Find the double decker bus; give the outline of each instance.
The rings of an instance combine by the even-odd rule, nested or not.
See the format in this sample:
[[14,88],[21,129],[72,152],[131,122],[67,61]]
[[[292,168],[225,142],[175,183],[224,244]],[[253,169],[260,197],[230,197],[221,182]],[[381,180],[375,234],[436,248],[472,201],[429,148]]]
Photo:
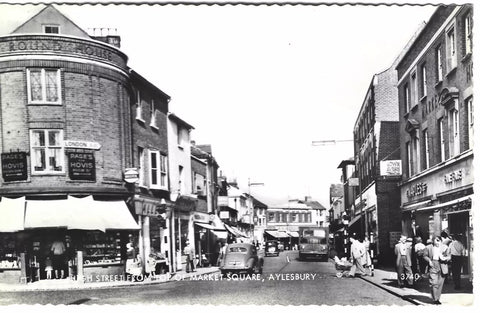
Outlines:
[[328,251],[329,253],[328,244],[328,227],[299,227],[299,260],[314,259],[320,259],[326,261],[328,260]]

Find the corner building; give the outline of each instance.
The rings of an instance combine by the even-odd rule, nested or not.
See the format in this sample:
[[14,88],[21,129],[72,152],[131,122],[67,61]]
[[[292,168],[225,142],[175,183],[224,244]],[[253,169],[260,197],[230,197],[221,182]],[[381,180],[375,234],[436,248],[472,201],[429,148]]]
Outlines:
[[[0,205],[0,282],[32,282],[45,278],[47,258],[53,258],[53,270],[63,271],[65,277],[88,280],[102,274],[124,275],[128,234],[139,229],[132,216],[127,202],[130,192],[123,179],[123,170],[131,166],[132,160],[129,79],[126,56],[116,46],[94,39],[50,5],[9,34],[0,38],[0,150],[1,154]],[[103,40],[117,44],[120,38],[112,37]]]
[[439,6],[423,30],[397,66],[399,81],[398,86],[400,121],[400,143],[403,172],[400,188],[401,194],[402,232],[410,236],[420,236],[425,240],[444,231],[450,234],[461,234],[467,253],[462,273],[471,273],[471,254],[473,250],[473,238],[472,209],[474,174],[473,169],[473,133],[472,40],[473,7],[469,5]]

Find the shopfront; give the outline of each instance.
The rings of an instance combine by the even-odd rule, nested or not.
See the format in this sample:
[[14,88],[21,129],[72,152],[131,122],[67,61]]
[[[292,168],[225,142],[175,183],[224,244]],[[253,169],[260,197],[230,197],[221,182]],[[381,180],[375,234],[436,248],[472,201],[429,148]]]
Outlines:
[[473,185],[474,180],[472,163],[473,155],[472,151],[467,151],[456,159],[433,169],[426,174],[406,183],[401,188],[402,196],[402,232],[410,236],[421,236],[424,242],[444,231],[451,235],[459,235],[466,249],[466,255],[464,273],[471,273],[471,260],[470,256],[473,250],[473,234],[472,215]]
[[68,279],[92,282],[99,282],[113,274],[120,279],[125,279],[126,245],[128,241],[128,234],[139,228],[124,201],[97,201],[90,196],[83,198],[69,197],[65,199],[24,200],[25,198],[10,199],[3,197],[0,203],[0,212],[2,219],[0,226],[0,282],[15,283],[24,283],[47,279]]

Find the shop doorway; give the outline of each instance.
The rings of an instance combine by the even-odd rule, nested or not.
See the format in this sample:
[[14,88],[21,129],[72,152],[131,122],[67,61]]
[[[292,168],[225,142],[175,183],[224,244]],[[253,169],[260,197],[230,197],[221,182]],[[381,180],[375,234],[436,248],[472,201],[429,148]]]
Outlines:
[[[465,248],[465,251],[469,251],[471,243],[471,239],[469,235],[470,234],[469,229],[469,211],[464,211],[466,212],[452,213],[448,215],[448,226],[449,234],[453,234],[460,235],[460,239],[463,244]],[[463,268],[463,273],[468,275],[469,271],[469,257],[466,257],[464,261]]]

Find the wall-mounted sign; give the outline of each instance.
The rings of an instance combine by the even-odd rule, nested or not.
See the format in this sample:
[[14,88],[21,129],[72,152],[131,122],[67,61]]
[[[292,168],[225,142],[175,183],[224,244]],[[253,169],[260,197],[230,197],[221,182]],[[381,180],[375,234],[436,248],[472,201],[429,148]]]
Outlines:
[[25,180],[27,179],[27,157],[25,152],[12,152],[8,153],[1,153],[2,173],[2,177],[5,182]]
[[450,184],[454,182],[462,180],[462,169],[460,169],[453,172],[445,174],[444,176],[444,180],[446,184]]
[[229,219],[230,217],[230,215],[228,211],[220,211],[220,219]]
[[124,181],[128,183],[136,183],[139,179],[139,173],[137,169],[135,168],[126,168],[124,174]]
[[353,178],[349,178],[348,181],[348,186],[353,187],[359,186],[359,178],[357,178],[351,177]]
[[68,149],[82,149],[99,150],[101,147],[100,143],[96,142],[83,141],[75,140],[64,140],[64,147]]
[[408,198],[409,198],[425,194],[427,191],[427,184],[423,182],[421,182],[413,185],[407,189],[406,194]]
[[387,160],[383,161],[380,161],[380,175],[383,176],[401,176],[402,174],[402,167],[401,160]]
[[228,196],[218,196],[217,201],[218,206],[228,206]]
[[83,180],[96,181],[96,170],[94,154],[91,152],[68,152],[68,162],[69,176],[71,180]]

